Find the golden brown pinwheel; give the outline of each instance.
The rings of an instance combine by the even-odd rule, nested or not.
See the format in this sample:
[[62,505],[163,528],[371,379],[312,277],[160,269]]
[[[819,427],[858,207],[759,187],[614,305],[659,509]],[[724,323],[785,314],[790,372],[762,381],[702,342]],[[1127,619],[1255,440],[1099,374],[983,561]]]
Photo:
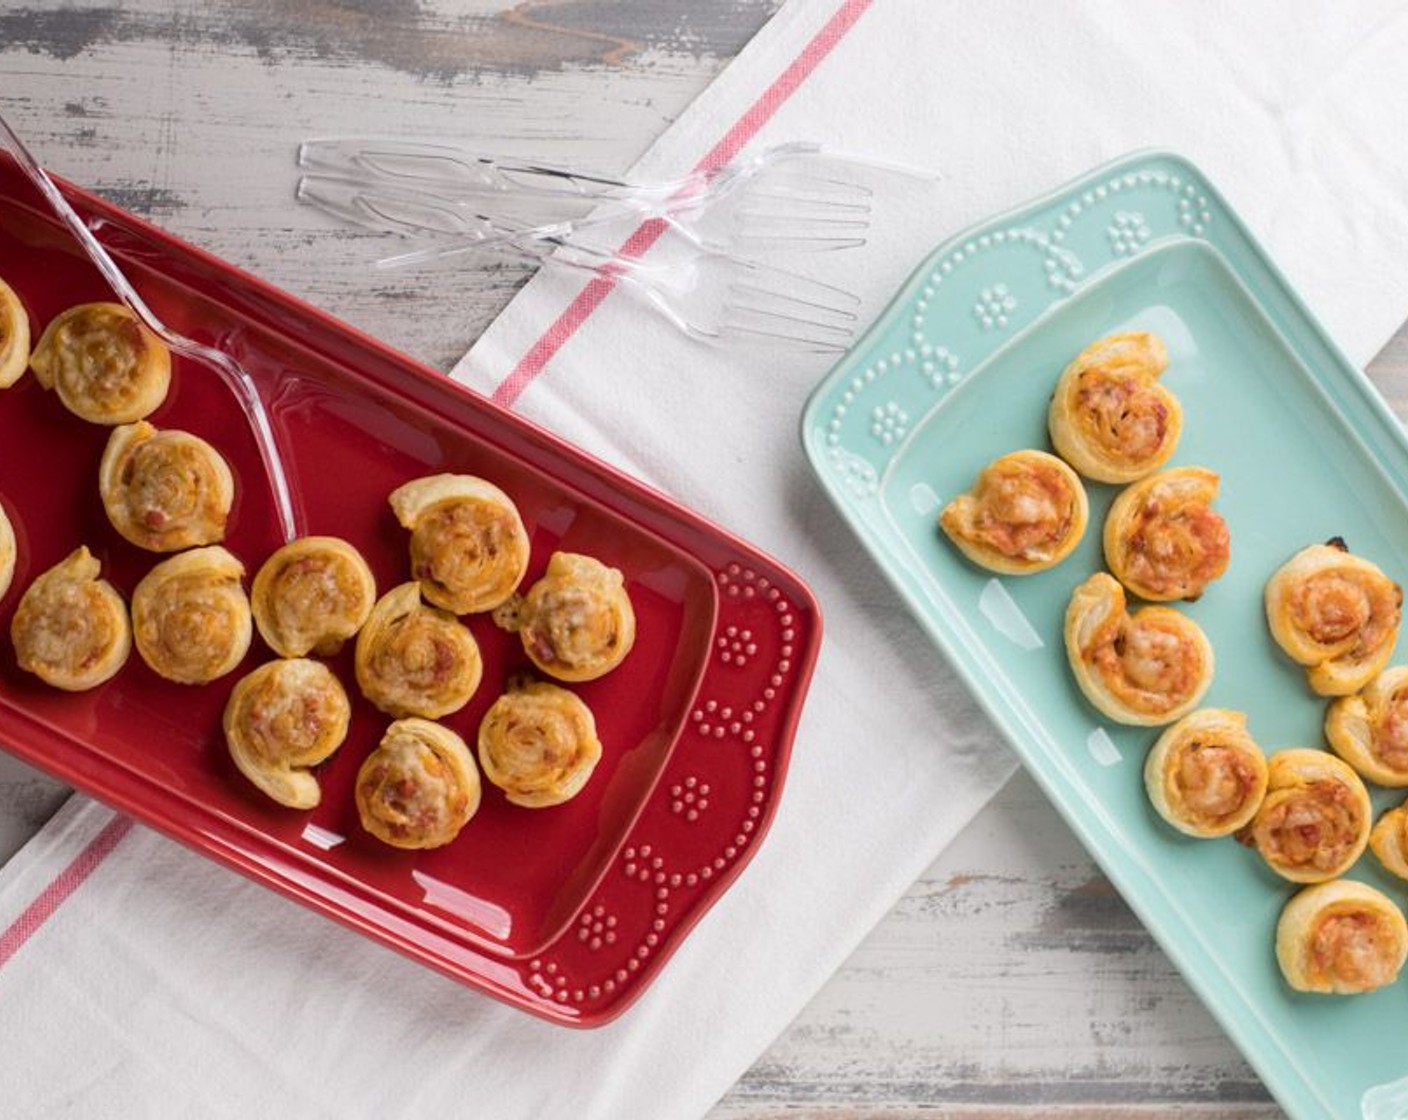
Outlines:
[[1408,955],[1408,924],[1398,906],[1378,890],[1357,881],[1339,880],[1303,888],[1286,904],[1276,926],[1276,957],[1287,982],[1298,991],[1332,994],[1359,994],[1377,989],[1395,981]]
[[449,728],[423,719],[407,718],[391,724],[380,743],[360,767],[355,786],[355,800],[364,829],[389,845],[405,849],[424,849],[440,847],[451,842],[477,811],[481,794],[479,774],[465,742]]
[[1331,748],[1365,779],[1386,787],[1408,787],[1408,666],[1395,666],[1382,671],[1361,692],[1334,700],[1328,707],[1325,723],[1325,733]]
[[432,719],[457,711],[469,701],[480,683],[482,668],[481,652],[471,632],[451,613],[422,603],[420,584],[412,582],[391,589],[376,603],[358,635],[355,653],[356,678],[363,694],[379,709],[395,717],[417,716]]
[[1344,761],[1325,751],[1295,747],[1275,753],[1268,761],[1268,785],[1266,794],[1251,823],[1238,832],[1239,841],[1257,850],[1272,871],[1290,881],[1304,883],[1323,882],[1337,877],[1350,868],[1368,845],[1373,810],[1365,784]]
[[633,647],[636,631],[634,611],[625,587],[622,573],[589,556],[558,551],[551,556],[545,573],[524,596],[514,596],[494,612],[495,622],[504,629],[517,631],[528,658],[542,671],[561,681],[582,682],[599,678],[618,666]]
[[1068,556],[1082,538],[1088,522],[1088,498],[1077,474],[1063,461],[1042,451],[1022,450],[1003,455],[983,468],[970,491],[957,497],[940,514],[939,526],[970,561],[988,570],[1017,576],[1049,569]]
[[1074,590],[1065,618],[1064,637],[1069,662],[1080,690],[1100,712],[1120,723],[1152,727],[1173,722],[1193,710],[1211,683],[1215,669],[1213,649],[1198,624],[1169,607],[1149,606],[1128,614],[1124,590],[1114,578],[1102,572],[1091,576]]
[[400,523],[411,531],[411,569],[427,601],[454,614],[490,611],[513,595],[527,569],[530,553],[529,538],[515,504],[501,489],[482,479],[466,475],[443,474],[410,481],[391,493],[389,502]]
[[344,741],[350,721],[350,702],[341,684],[326,665],[309,659],[297,658],[270,661],[237,681],[224,710],[223,727],[229,752],[238,769],[259,789],[279,804],[296,809],[315,808],[322,796],[319,782],[310,769],[330,757]]
[[150,414],[166,399],[172,365],[166,345],[121,304],[100,302],[72,306],[53,319],[43,332],[28,362],[44,388],[55,390],[65,407],[80,417],[95,423],[111,425],[136,422]]
[[250,645],[253,629],[249,602],[241,582],[245,569],[237,558],[220,545],[212,545],[180,553],[156,565],[139,583],[133,594],[132,610],[134,639],[140,656],[154,672],[177,683],[206,684],[232,671],[244,657]]
[[273,650],[285,657],[301,657],[310,652],[329,657],[364,625],[376,600],[375,580],[364,558],[350,543],[335,537],[313,536],[292,541],[275,551],[257,572],[251,589],[252,613],[261,636]]
[[1408,801],[1383,813],[1371,831],[1369,843],[1375,855],[1386,870],[1399,878],[1408,880]]
[[576,694],[549,682],[512,682],[507,692],[498,698],[485,715],[478,732],[478,758],[485,777],[504,792],[509,802],[532,809],[556,805],[573,798],[586,784],[603,752],[592,712]]
[[1125,488],[1113,502],[1104,524],[1103,549],[1110,570],[1130,592],[1148,601],[1197,600],[1210,583],[1224,574],[1230,558],[1230,536],[1224,519],[1209,507],[1218,494],[1219,474],[1202,467],[1178,467],[1156,473]]
[[205,440],[181,430],[159,430],[146,421],[114,427],[100,464],[99,491],[110,522],[125,539],[139,547],[158,552],[169,552],[222,541],[234,495],[234,482],[229,468],[222,456]]
[[17,293],[0,277],[0,388],[6,388],[14,384],[28,366],[30,358],[30,331],[28,314]]
[[132,638],[126,606],[118,592],[100,576],[100,562],[84,547],[78,548],[64,560],[35,579],[22,596],[11,623],[11,635],[20,667],[55,687],[69,691],[84,691],[108,680],[116,674],[129,656]]
[[1300,551],[1272,575],[1265,588],[1265,609],[1273,638],[1294,661],[1306,667],[1310,688],[1319,695],[1342,696],[1357,692],[1383,669],[1393,653],[1401,617],[1402,589],[1371,562],[1350,552],[1338,537],[1325,545],[1312,545]]
[[1144,774],[1146,791],[1155,809],[1171,826],[1192,837],[1209,838],[1231,835],[1252,820],[1267,790],[1268,766],[1262,750],[1247,730],[1245,713],[1230,710],[1209,708],[1196,710],[1165,730],[1147,756]]
[[1157,380],[1169,364],[1164,344],[1156,335],[1146,332],[1126,332],[1104,337],[1084,349],[1062,372],[1049,407],[1048,426],[1055,451],[1084,477],[1103,482],[1128,483],[1146,475],[1164,465],[1177,445],[1182,429],[1182,409],[1178,400]]
[[0,504],[0,600],[4,597],[12,581],[17,559],[17,546],[13,528],[3,504]]

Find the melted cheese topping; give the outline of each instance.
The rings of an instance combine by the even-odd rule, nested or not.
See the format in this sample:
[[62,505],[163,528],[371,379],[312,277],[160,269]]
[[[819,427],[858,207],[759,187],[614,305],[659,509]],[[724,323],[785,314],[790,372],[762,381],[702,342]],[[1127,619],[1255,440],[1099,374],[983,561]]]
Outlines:
[[252,620],[249,602],[242,586],[243,565],[219,545],[183,552],[157,565],[139,584],[133,595],[133,629],[138,651],[149,666],[160,675],[179,683],[207,683],[233,670],[246,654],[252,637]]
[[125,605],[111,585],[99,578],[99,563],[82,547],[58,565],[38,577],[22,597],[11,624],[11,634],[20,667],[56,687],[74,691],[90,688],[111,678],[124,663],[130,649],[131,632]]
[[479,807],[478,777],[465,744],[448,729],[419,720],[404,720],[392,725],[376,750],[366,759],[357,776],[356,799],[363,826],[376,837],[399,848],[428,848],[441,846],[453,840]]
[[1169,432],[1169,410],[1162,395],[1145,381],[1096,367],[1079,374],[1075,396],[1077,422],[1086,439],[1098,446],[1103,455],[1114,462],[1131,466],[1147,463],[1161,453]]
[[495,612],[495,621],[505,628],[518,630],[525,652],[538,668],[557,679],[572,681],[594,680],[616,667],[632,648],[635,637],[635,615],[620,571],[587,556],[558,551],[551,558],[546,572],[521,599],[514,597]]
[[419,585],[411,582],[389,592],[376,605],[357,639],[356,676],[364,695],[380,709],[396,716],[415,715],[433,719],[457,710],[466,704],[481,682],[482,664],[479,648],[471,632],[450,613],[420,603]]
[[188,433],[172,430],[160,431],[143,420],[136,424],[115,429],[105,452],[100,473],[100,490],[110,522],[126,539],[143,548],[166,552],[222,541],[234,495],[232,475],[221,456],[208,443]]
[[492,705],[480,726],[478,741],[479,761],[488,780],[503,790],[511,802],[530,807],[550,806],[568,800],[582,789],[603,752],[590,710],[575,694],[544,681],[513,688]]
[[515,592],[527,569],[530,553],[529,537],[515,504],[501,489],[483,479],[469,475],[442,474],[417,479],[400,486],[388,500],[400,523],[411,531],[410,550],[411,570],[428,602],[458,615],[497,608]]
[[1088,513],[1087,499],[1077,476],[1064,462],[1043,452],[1018,451],[997,458],[980,472],[971,490],[950,502],[941,513],[938,525],[971,560],[983,567],[1012,574],[1023,574],[1050,568],[1068,555],[1084,534]]
[[0,388],[7,388],[21,376],[30,359],[30,335],[28,314],[16,292],[0,278]]
[[375,582],[365,560],[350,544],[334,537],[306,537],[281,547],[263,564],[252,588],[253,611],[261,634],[278,653],[295,658],[312,651],[328,657],[336,653],[344,641],[357,633],[368,618],[375,601]]
[[1136,483],[1116,499],[1106,523],[1105,554],[1114,574],[1137,595],[1155,601],[1199,598],[1206,586],[1224,573],[1230,558],[1230,536],[1225,520],[1208,506],[1217,494],[1218,475],[1201,468],[1175,468]]
[[126,423],[142,419],[165,399],[170,377],[170,354],[160,340],[137,321],[128,308],[116,303],[91,303],[69,308],[49,323],[29,361],[42,385],[54,389],[69,410],[94,423]]

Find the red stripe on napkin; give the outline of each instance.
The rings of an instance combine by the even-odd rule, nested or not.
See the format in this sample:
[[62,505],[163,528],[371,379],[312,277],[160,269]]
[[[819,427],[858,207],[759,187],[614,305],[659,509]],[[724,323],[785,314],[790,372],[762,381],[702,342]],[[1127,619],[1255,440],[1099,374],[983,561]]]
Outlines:
[[[871,5],[872,0],[846,0],[789,65],[731,127],[694,168],[695,172],[712,169],[731,161],[793,93],[798,90]],[[540,337],[491,396],[499,404],[510,408],[559,350],[586,321],[616,285],[616,280],[602,277],[591,280]],[[638,257],[645,253],[663,234],[667,224],[653,218],[639,226],[617,251],[623,256]]]
[[38,930],[105,859],[132,827],[132,819],[119,815],[109,822],[49,884],[0,936],[0,968],[4,967],[24,943]]

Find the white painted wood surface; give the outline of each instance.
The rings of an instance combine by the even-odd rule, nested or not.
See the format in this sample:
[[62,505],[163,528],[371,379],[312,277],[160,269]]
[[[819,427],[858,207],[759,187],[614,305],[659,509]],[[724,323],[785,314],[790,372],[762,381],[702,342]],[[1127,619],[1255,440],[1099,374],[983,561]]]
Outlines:
[[[502,0],[146,0],[117,7],[35,0],[0,8],[0,110],[52,168],[439,368],[448,369],[528,276],[522,265],[485,259],[468,265],[453,288],[439,279],[370,271],[375,244],[292,204],[293,151],[306,135],[346,132],[467,136],[484,148],[617,169],[626,167],[761,26],[779,0],[545,0],[512,5]],[[783,1116],[874,1117],[1198,1116],[1261,1120],[1279,1115],[1260,1084],[1029,779],[1019,775],[927,873],[778,1041],[716,1107],[711,1120],[761,1120]],[[0,859],[7,856],[49,816],[66,793],[59,785],[0,754]],[[1400,414],[1408,414],[1408,336],[1402,331],[1371,369]]]

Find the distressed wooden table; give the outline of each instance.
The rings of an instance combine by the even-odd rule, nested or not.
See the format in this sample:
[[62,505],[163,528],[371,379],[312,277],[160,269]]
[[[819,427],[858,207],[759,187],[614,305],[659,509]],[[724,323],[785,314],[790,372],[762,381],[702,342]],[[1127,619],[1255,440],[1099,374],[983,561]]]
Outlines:
[[[452,289],[411,275],[374,275],[365,241],[291,204],[293,150],[306,135],[345,132],[464,133],[485,147],[614,169],[626,167],[772,15],[780,0],[382,0],[145,0],[120,6],[37,0],[0,9],[0,109],[48,166],[441,369],[448,369],[528,277],[522,265],[485,259]],[[1026,1117],[1201,1116],[1250,1120],[1280,1115],[1255,1077],[1029,779],[1019,774],[911,890],[785,1033],[712,1111],[712,1120],[763,1120],[770,1117]],[[0,858],[8,857],[55,809],[68,791],[0,753]],[[1408,415],[1408,333],[1405,329],[1378,357],[1370,371],[1401,415]]]

